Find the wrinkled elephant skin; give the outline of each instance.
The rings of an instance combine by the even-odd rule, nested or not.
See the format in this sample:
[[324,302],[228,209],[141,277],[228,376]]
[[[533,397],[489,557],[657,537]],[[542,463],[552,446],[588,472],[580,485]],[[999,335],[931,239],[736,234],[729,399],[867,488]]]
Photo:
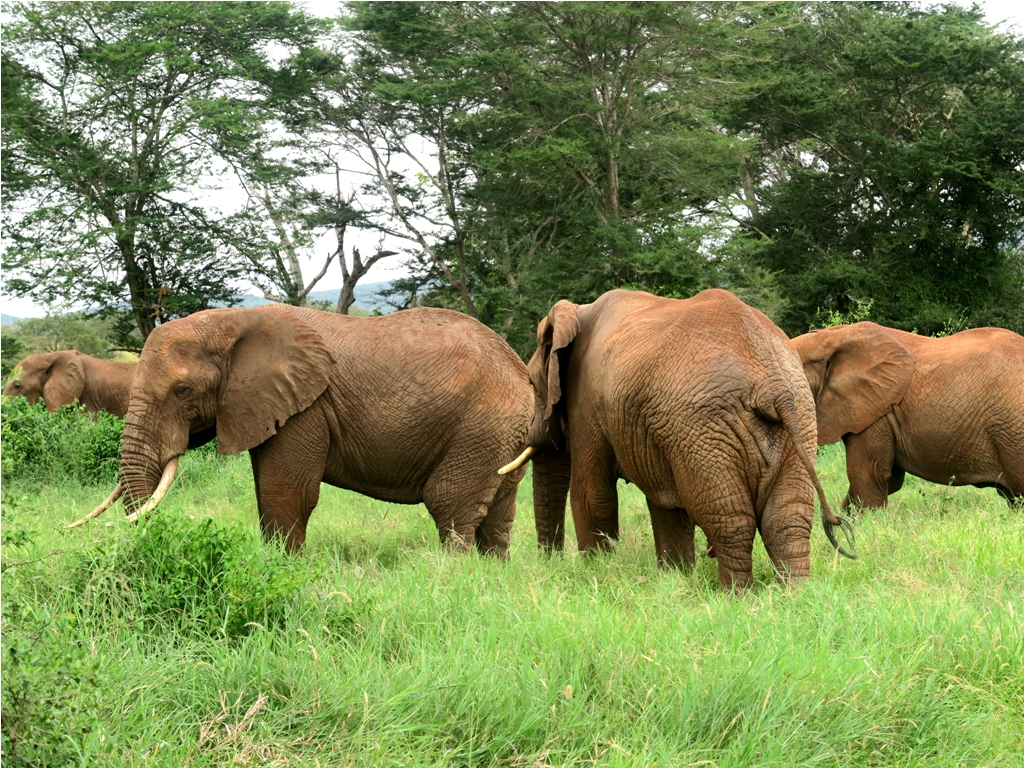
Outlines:
[[97,359],[74,350],[66,350],[57,352],[29,355],[17,365],[3,391],[3,395],[12,397],[23,395],[34,405],[42,397],[48,411],[52,412],[77,400],[83,404],[88,412],[106,411],[123,418],[126,414],[130,398],[131,387],[137,364]]
[[533,458],[535,509],[540,546],[551,548],[563,546],[565,498],[568,491],[580,551],[604,548],[619,535],[617,478],[634,483],[647,497],[659,562],[663,565],[694,565],[694,526],[700,526],[717,552],[721,584],[740,589],[751,581],[753,539],[758,531],[781,578],[808,576],[815,487],[819,485],[812,464],[816,441],[814,401],[789,340],[769,319],[723,290],[708,290],[688,300],[664,299],[642,292],[614,290],[587,306],[558,301],[538,326],[538,348],[527,366],[538,398],[528,441],[542,450]]
[[1000,328],[976,328],[941,338],[929,338],[865,322],[810,332],[793,340],[816,400],[819,444],[844,440],[850,489],[843,503],[873,508],[886,506],[888,496],[902,488],[906,472],[938,484],[995,487],[1010,504],[1024,497],[1024,337]]
[[164,467],[188,447],[216,435],[220,453],[250,452],[261,526],[266,537],[283,537],[290,550],[297,550],[305,540],[308,519],[318,500],[321,481],[395,503],[425,503],[444,541],[456,548],[472,548],[506,557],[514,511],[516,487],[526,468],[501,477],[496,470],[523,449],[534,401],[525,365],[491,329],[460,313],[437,309],[412,309],[380,317],[358,318],[274,304],[260,308],[209,310],[159,326],[149,337],[141,356],[124,433],[122,464],[127,509],[136,509],[154,493]]

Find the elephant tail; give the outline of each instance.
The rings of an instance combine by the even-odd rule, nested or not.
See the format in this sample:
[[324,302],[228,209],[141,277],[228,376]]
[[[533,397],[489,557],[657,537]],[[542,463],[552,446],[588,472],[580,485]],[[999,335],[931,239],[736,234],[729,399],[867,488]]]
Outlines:
[[[795,403],[791,393],[787,392],[776,398],[774,403],[775,409],[795,446],[798,455],[812,481],[821,503],[823,528],[830,543],[842,555],[851,559],[858,559],[854,550],[855,538],[853,525],[849,520],[832,512],[814,466],[807,452],[797,419]],[[839,544],[835,531],[837,527],[841,528],[849,551]]]

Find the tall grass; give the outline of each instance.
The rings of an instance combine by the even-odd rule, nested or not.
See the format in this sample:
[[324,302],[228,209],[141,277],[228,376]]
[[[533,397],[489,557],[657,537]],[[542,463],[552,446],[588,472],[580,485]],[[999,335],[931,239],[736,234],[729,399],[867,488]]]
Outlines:
[[[29,715],[17,747],[38,765],[272,765],[603,766],[692,765],[1019,766],[1024,749],[1024,517],[990,491],[945,488],[910,479],[887,510],[862,514],[857,523],[859,561],[838,560],[817,527],[812,538],[812,578],[793,590],[779,587],[760,542],[755,546],[755,587],[737,598],[719,590],[715,561],[700,557],[693,574],[658,571],[644,499],[632,486],[620,486],[623,539],[608,556],[542,555],[536,549],[528,479],[521,485],[510,562],[446,553],[424,508],[390,505],[324,486],[303,555],[291,559],[259,538],[249,461],[187,456],[159,515],[163,532],[193,538],[205,518],[213,518],[236,584],[226,589],[178,568],[179,591],[194,589],[190,604],[231,605],[232,589],[279,589],[271,607],[241,627],[208,621],[181,605],[162,612],[145,609],[155,551],[138,544],[147,533],[119,522],[120,510],[72,533],[57,528],[101,499],[107,489],[62,482],[22,489],[7,481],[4,536],[4,718]],[[833,499],[845,492],[842,448],[822,450],[821,474]],[[9,701],[11,684],[30,700]]]

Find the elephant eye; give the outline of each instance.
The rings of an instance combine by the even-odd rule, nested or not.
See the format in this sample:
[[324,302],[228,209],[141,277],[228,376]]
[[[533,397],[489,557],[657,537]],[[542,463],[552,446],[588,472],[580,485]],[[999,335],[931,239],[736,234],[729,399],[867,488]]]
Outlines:
[[175,387],[174,393],[176,397],[181,398],[185,398],[190,394],[191,390],[186,384],[180,384]]

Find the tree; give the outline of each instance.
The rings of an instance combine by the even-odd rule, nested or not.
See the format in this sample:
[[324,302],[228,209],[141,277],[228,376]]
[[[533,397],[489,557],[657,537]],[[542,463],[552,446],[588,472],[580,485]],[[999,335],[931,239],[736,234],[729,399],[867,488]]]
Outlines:
[[15,330],[3,325],[3,331],[0,337],[0,381],[6,383],[8,377],[16,365],[29,354],[27,346],[17,334]]
[[[251,279],[268,300],[306,307],[308,296],[337,258],[342,273],[343,283],[335,309],[339,314],[347,314],[355,302],[354,289],[374,264],[398,253],[381,247],[364,262],[358,248],[353,248],[351,269],[345,254],[345,235],[350,225],[366,226],[366,213],[353,207],[356,193],[344,194],[341,184],[341,169],[330,153],[305,141],[294,141],[289,148],[303,157],[320,154],[334,165],[335,190],[332,196],[310,185],[309,175],[323,169],[306,161],[286,160],[268,164],[266,160],[232,163],[240,182],[249,195],[249,206],[231,218],[239,233],[234,245],[251,265]],[[302,253],[311,250],[317,233],[325,229],[333,231],[336,245],[327,255],[319,272],[307,283],[304,278],[301,263]],[[312,142],[325,138],[319,134]]]
[[[406,227],[401,211],[413,211],[436,228],[418,228],[417,239],[426,255],[413,263],[420,285],[432,286],[426,300],[444,305],[460,304],[524,348],[531,342],[536,321],[554,299],[569,295],[583,302],[618,284],[687,295],[710,283],[701,251],[714,227],[702,203],[736,184],[743,145],[714,128],[707,113],[714,94],[705,71],[728,39],[729,27],[711,4],[621,3],[360,3],[349,6],[357,38],[344,87],[333,91],[342,107],[334,124],[369,152],[370,164]],[[426,137],[434,163],[417,160],[405,171],[398,160],[410,160],[415,137]]]
[[216,213],[198,199],[200,184],[217,170],[210,147],[228,137],[237,145],[258,137],[275,115],[266,96],[283,70],[274,66],[275,49],[293,51],[312,42],[313,27],[305,15],[286,3],[212,2],[198,8],[192,3],[62,3],[16,4],[9,9],[16,22],[4,26],[3,105],[4,180],[14,182],[4,199],[5,269],[11,271],[6,290],[48,301],[126,309],[144,339],[157,324],[221,302],[230,303],[245,266],[226,258],[229,233]]
[[760,39],[751,61],[770,61],[772,66],[735,72],[751,84],[750,95],[723,108],[718,115],[734,132],[755,136],[758,145],[750,164],[750,213],[742,258],[777,276],[790,303],[780,322],[790,334],[802,333],[830,312],[844,315],[870,300],[873,321],[932,334],[964,315],[970,324],[1024,328],[1024,270],[1019,256],[1024,239],[1024,69],[1024,41],[985,26],[980,11],[951,6],[927,9],[905,3],[821,3],[765,9],[758,23],[771,25],[777,33]]
[[[413,243],[421,249],[431,273],[436,273],[458,296],[458,305],[471,316],[478,315],[468,282],[465,227],[459,198],[465,179],[456,130],[459,118],[480,105],[481,88],[459,59],[463,42],[450,35],[437,36],[426,18],[434,15],[418,3],[350,3],[344,25],[351,33],[336,41],[332,73],[323,79],[317,104],[333,145],[351,159],[369,179],[363,191],[385,200],[387,205],[365,212],[363,220],[382,234]],[[352,274],[369,266],[354,262]],[[422,284],[434,281],[428,278],[418,281]]]
[[106,337],[109,333],[109,323],[97,318],[86,317],[79,312],[60,315],[51,314],[41,318],[29,318],[20,320],[14,328],[5,328],[4,345],[13,340],[12,350],[4,349],[5,355],[12,354],[15,348],[21,351],[21,357],[9,361],[13,365],[26,355],[75,349],[85,354],[102,359],[109,359],[111,345]]

